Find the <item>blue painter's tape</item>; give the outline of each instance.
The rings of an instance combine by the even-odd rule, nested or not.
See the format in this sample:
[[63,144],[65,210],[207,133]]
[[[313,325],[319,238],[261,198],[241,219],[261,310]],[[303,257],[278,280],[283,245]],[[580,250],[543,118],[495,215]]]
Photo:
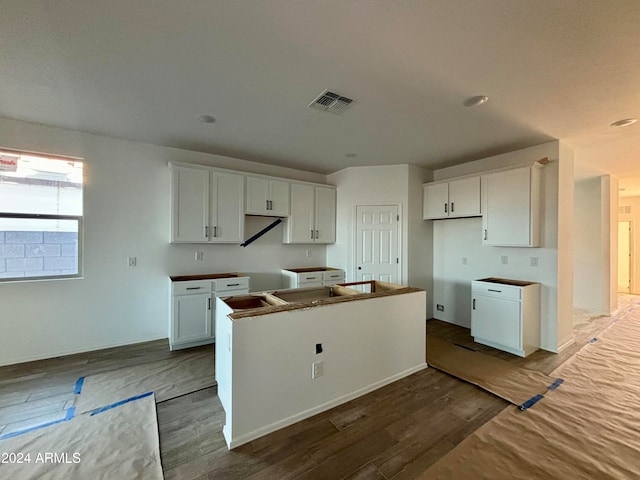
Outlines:
[[93,416],[103,412],[117,407],[132,401],[147,397],[153,394],[153,392],[147,392],[147,393],[136,396],[117,402],[113,404],[102,407],[93,411],[89,416]]
[[76,394],[80,394],[82,389],[85,377],[83,376],[78,379],[76,383],[74,393]]
[[70,407],[66,412],[65,418],[58,420],[49,422],[39,425],[34,426],[27,429],[13,432],[0,436],[0,440],[2,440],[14,437],[33,431],[37,430],[57,424],[61,423],[66,422],[74,418],[75,414],[75,407]]
[[531,407],[536,403],[543,398],[543,396],[539,394],[538,394],[525,402],[519,406],[519,409],[523,411]]
[[561,378],[557,378],[548,388],[548,390],[555,390],[565,381]]
[[593,339],[592,337],[589,341],[589,343],[594,343],[598,340],[595,336]]

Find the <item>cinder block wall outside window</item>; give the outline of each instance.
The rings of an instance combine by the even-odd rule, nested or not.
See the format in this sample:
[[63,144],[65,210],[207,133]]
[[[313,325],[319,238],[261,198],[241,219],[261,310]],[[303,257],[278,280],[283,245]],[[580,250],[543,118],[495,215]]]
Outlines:
[[28,231],[0,231],[0,278],[12,278],[75,274],[78,274],[78,232]]

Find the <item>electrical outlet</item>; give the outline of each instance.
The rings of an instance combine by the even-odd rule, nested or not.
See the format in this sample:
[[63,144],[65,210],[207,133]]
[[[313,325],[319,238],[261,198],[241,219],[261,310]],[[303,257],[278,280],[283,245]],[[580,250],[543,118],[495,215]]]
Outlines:
[[508,263],[508,257],[507,255],[503,255],[502,257],[501,255],[501,263],[505,265],[509,264]]
[[195,260],[198,261],[202,261],[204,255],[202,251],[196,251],[195,254]]
[[538,257],[530,257],[530,266],[535,267],[537,267],[539,265],[538,260],[539,260]]
[[437,310],[440,311],[444,312],[445,310],[444,306],[440,304],[437,304]]
[[462,265],[466,265],[468,264],[468,260],[467,257],[462,257],[461,260]]
[[128,257],[128,266],[131,267],[135,267],[137,264],[137,258],[135,257]]
[[319,361],[317,362],[313,362],[312,365],[312,379],[315,379],[323,375],[323,361]]

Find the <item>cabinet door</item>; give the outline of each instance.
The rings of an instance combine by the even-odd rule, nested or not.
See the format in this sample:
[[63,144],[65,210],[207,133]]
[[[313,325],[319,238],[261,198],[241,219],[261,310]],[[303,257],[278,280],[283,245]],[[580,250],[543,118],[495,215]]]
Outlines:
[[516,349],[522,349],[521,316],[521,303],[517,301],[479,295],[474,295],[472,301],[471,335],[474,337]]
[[483,245],[504,246],[537,246],[532,244],[531,231],[531,168],[525,167],[482,176],[483,214]]
[[470,177],[449,182],[449,217],[459,217],[480,215],[481,211],[480,182],[480,177]]
[[178,344],[213,338],[212,324],[211,319],[212,298],[210,293],[198,294],[175,296],[173,299],[172,326],[172,344]]
[[315,187],[315,243],[330,244],[335,243],[336,239],[336,190],[333,188]]
[[283,240],[284,243],[313,243],[313,239],[312,230],[314,230],[314,187],[310,185],[296,184],[291,184],[291,210],[290,215],[286,221]]
[[269,180],[264,178],[247,176],[246,179],[246,207],[245,212],[248,214],[263,215],[267,215],[267,203],[269,192]]
[[209,174],[208,170],[196,168],[177,167],[173,166],[172,171],[172,242],[204,242],[208,241],[206,229],[209,225]]
[[242,175],[214,172],[213,177],[212,202],[212,226],[214,227],[210,233],[212,242],[242,243],[244,234],[244,176]]
[[423,186],[423,219],[428,219],[447,218],[449,215],[449,208],[448,204],[449,200],[449,183],[440,183],[438,184],[428,184]]
[[279,216],[288,216],[290,213],[290,183],[284,181],[270,180],[270,190],[269,195],[270,207],[267,213],[268,215]]

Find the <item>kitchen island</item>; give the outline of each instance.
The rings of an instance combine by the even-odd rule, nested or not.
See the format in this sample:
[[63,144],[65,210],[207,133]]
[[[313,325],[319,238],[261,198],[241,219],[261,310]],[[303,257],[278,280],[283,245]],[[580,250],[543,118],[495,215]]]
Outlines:
[[370,282],[371,292],[365,293],[343,286],[292,289],[220,298],[216,299],[216,379],[218,383],[218,393],[226,415],[223,434],[230,449],[360,396],[427,367],[426,360],[426,294],[423,290],[380,282]]

